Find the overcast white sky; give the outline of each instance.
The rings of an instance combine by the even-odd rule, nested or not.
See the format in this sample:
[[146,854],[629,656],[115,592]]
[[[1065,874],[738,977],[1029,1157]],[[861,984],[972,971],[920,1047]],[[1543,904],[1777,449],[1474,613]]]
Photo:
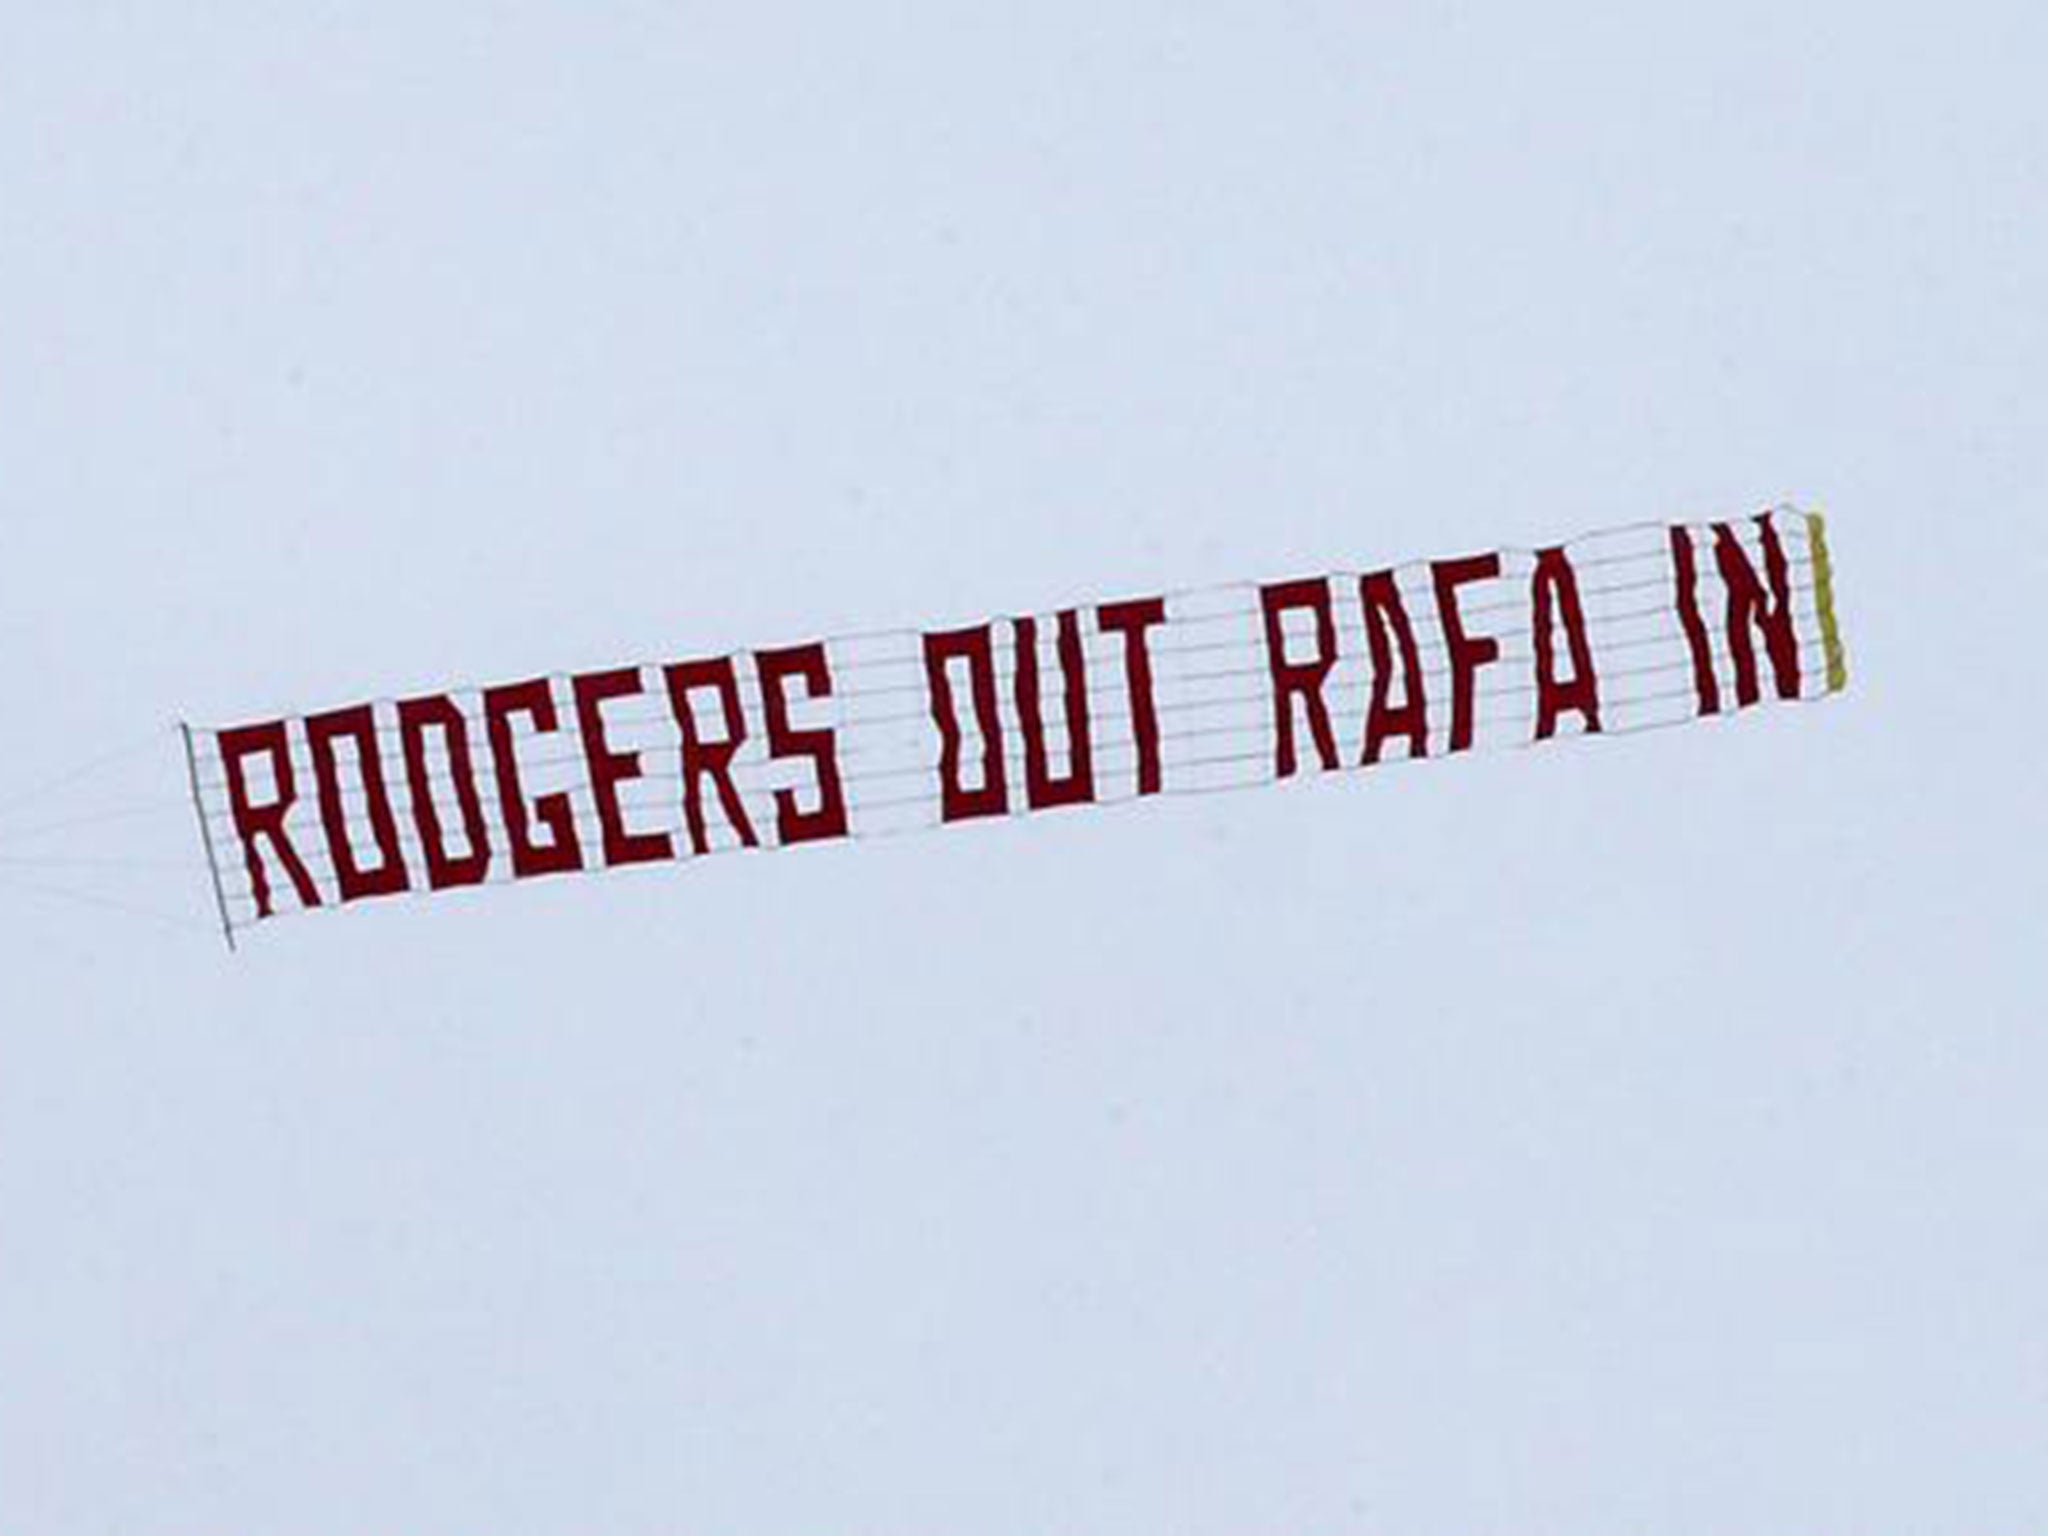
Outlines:
[[[2043,1034],[2043,506],[2048,487],[2048,27],[2038,6],[808,5],[59,6],[0,0],[0,1365],[0,1529],[16,1532],[864,1532],[2007,1533],[2048,1527],[2048,1041]],[[1784,497],[1830,512],[1854,683],[1842,701],[1683,730],[1338,782],[295,919],[222,952],[167,721],[225,722],[415,688],[1548,539],[1620,521],[1744,514]],[[144,754],[54,795],[28,790],[155,731]],[[165,910],[186,927],[29,893],[25,880]],[[146,800],[154,812],[54,835],[38,824]],[[128,872],[10,862],[59,856],[165,861]]]

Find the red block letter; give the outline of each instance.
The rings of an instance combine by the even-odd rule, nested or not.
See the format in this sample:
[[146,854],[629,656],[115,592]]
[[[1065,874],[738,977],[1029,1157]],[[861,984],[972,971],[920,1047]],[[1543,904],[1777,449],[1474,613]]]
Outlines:
[[[711,850],[703,808],[702,783],[708,777],[714,786],[727,821],[745,847],[757,847],[759,842],[732,774],[731,763],[746,738],[746,723],[733,661],[729,656],[668,666],[665,673],[673,714],[682,735],[681,762],[686,820],[695,852],[701,856]],[[717,689],[724,723],[723,740],[705,741],[689,697],[692,690],[703,686]]]
[[[398,710],[401,740],[416,827],[424,854],[430,888],[436,891],[482,883],[487,875],[491,854],[489,838],[475,780],[466,720],[452,700],[443,695],[430,695],[400,703]],[[459,859],[448,854],[426,753],[427,732],[440,732],[448,761],[449,779],[460,809],[468,853]]]
[[1063,681],[1063,696],[1070,757],[1069,773],[1061,779],[1051,777],[1041,702],[1036,622],[1029,617],[1013,620],[1016,652],[1016,704],[1025,741],[1027,802],[1033,811],[1093,801],[1094,780],[1085,658],[1077,612],[1070,610],[1059,613],[1057,646]]
[[[312,876],[293,847],[286,828],[286,818],[296,798],[286,726],[281,722],[220,732],[216,738],[226,777],[234,825],[243,846],[253,896],[260,919],[274,915],[270,887],[257,844],[258,837],[268,837],[302,907],[318,907],[322,904]],[[272,803],[258,807],[250,802],[243,760],[253,755],[266,755],[271,761],[277,796]]]
[[818,787],[819,807],[805,813],[790,790],[777,790],[778,836],[782,846],[845,837],[849,831],[848,813],[836,757],[836,738],[830,729],[795,730],[791,728],[785,683],[794,676],[805,680],[811,697],[829,698],[833,691],[827,648],[820,642],[754,654],[761,683],[770,756],[776,759],[799,756],[811,759]]
[[1734,666],[1738,708],[1756,704],[1761,695],[1751,630],[1762,632],[1773,671],[1777,694],[1782,700],[1800,697],[1800,668],[1797,638],[1794,631],[1787,560],[1768,514],[1754,519],[1760,532],[1770,590],[1768,603],[1753,567],[1733,530],[1726,523],[1714,525],[1716,562],[1728,595],[1726,622],[1729,647]]
[[[1008,809],[1003,739],[998,707],[990,626],[973,628],[925,635],[924,648],[930,706],[942,739],[942,819],[946,822],[1006,814]],[[965,658],[969,664],[972,699],[982,742],[982,787],[970,792],[961,786],[962,733],[946,664],[954,658]]]
[[547,828],[551,839],[543,845],[533,841],[528,807],[522,787],[510,717],[523,714],[532,720],[536,733],[549,734],[559,730],[557,712],[548,680],[540,677],[527,682],[490,689],[482,696],[502,812],[516,879],[580,870],[584,865],[571,801],[565,793],[542,796],[531,807],[531,816]]
[[1500,558],[1496,553],[1434,563],[1432,567],[1436,597],[1452,674],[1453,714],[1449,750],[1455,752],[1469,749],[1473,744],[1476,714],[1476,679],[1479,668],[1497,661],[1500,647],[1494,638],[1468,636],[1458,604],[1457,589],[1469,583],[1496,578],[1500,572]]
[[664,833],[634,833],[626,827],[618,786],[643,777],[639,753],[613,752],[606,739],[601,707],[607,700],[637,695],[645,691],[638,668],[623,668],[578,676],[572,684],[580,732],[601,827],[605,862],[609,868],[674,858],[672,840]]
[[[1327,579],[1306,579],[1266,586],[1262,594],[1268,661],[1272,684],[1276,735],[1276,776],[1282,779],[1295,775],[1298,770],[1293,699],[1297,694],[1306,706],[1311,733],[1324,771],[1337,769],[1339,761],[1323,687],[1338,658],[1330,588]],[[1301,663],[1288,660],[1283,614],[1300,608],[1313,611],[1317,646],[1314,658]]]
[[[1361,596],[1373,669],[1372,693],[1366,719],[1363,765],[1379,763],[1385,741],[1395,735],[1407,738],[1409,759],[1425,757],[1428,750],[1427,701],[1418,649],[1393,571],[1382,571],[1362,577]],[[1389,705],[1394,645],[1399,646],[1404,700],[1398,708]]]
[[[410,886],[384,776],[373,707],[364,705],[307,718],[305,722],[310,757],[315,771],[320,812],[342,902],[400,893]],[[334,744],[345,737],[353,744],[362,782],[366,813],[378,852],[378,868],[366,872],[359,866],[352,846]]]
[[1720,696],[1709,639],[1698,608],[1696,563],[1691,531],[1685,527],[1675,525],[1669,528],[1677,606],[1682,628],[1689,648],[1700,716],[1719,714]]
[[[1534,739],[1543,740],[1554,736],[1559,714],[1568,708],[1582,715],[1588,734],[1600,731],[1598,685],[1574,572],[1562,546],[1539,551],[1533,582],[1533,628],[1537,709]],[[1562,684],[1555,677],[1554,612],[1562,617],[1574,675]]]
[[1103,605],[1098,610],[1098,625],[1104,633],[1119,633],[1123,638],[1127,689],[1130,700],[1133,733],[1138,755],[1138,792],[1140,796],[1160,794],[1163,784],[1161,743],[1147,630],[1166,622],[1165,601],[1158,597]]

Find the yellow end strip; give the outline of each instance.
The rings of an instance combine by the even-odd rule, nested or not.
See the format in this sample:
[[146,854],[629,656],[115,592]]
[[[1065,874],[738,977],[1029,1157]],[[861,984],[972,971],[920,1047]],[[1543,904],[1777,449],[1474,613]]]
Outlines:
[[1832,567],[1826,537],[1824,517],[1809,512],[1806,516],[1814,571],[1816,611],[1821,630],[1830,693],[1842,692],[1846,687],[1848,676],[1845,653],[1840,635],[1834,604]]

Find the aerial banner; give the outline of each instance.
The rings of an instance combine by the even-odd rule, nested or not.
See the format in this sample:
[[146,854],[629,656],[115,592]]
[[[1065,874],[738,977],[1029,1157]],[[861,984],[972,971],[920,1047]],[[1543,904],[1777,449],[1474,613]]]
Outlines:
[[1534,550],[1505,549],[1380,569],[1140,595],[934,629],[889,630],[437,691],[187,734],[192,785],[226,936],[273,916],[395,896],[913,831],[1168,795],[1214,792],[1565,737],[1635,733],[1775,701],[1820,699],[1847,682],[1821,518],[1781,507],[1757,517],[1694,525],[1636,525]]

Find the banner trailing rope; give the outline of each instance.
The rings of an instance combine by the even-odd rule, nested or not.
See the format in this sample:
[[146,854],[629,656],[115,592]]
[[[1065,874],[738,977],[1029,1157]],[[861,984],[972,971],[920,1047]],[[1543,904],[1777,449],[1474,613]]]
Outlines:
[[787,646],[460,688],[191,733],[191,783],[227,934],[289,911],[755,849],[905,833],[975,820],[1226,789],[1569,736],[1640,732],[1777,700],[1823,698],[1847,685],[1825,530],[1821,518],[1782,507],[1753,518],[1696,525],[1635,525],[1536,550],[1507,549],[1382,569],[1156,594],[940,629],[869,632]]

